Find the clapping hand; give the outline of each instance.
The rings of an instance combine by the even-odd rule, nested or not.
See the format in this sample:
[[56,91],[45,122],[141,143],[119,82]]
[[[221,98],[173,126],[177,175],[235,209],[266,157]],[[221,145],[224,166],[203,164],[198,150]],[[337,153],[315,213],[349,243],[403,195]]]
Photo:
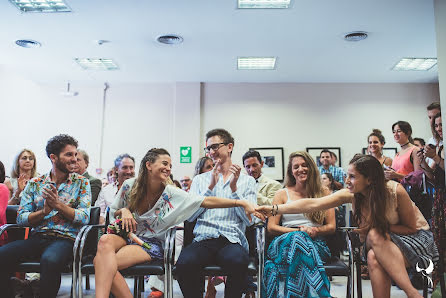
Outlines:
[[18,180],[18,188],[19,192],[23,191],[23,189],[24,189],[26,185],[29,180],[29,177],[25,174],[20,174],[20,177],[19,175],[17,182]]
[[229,169],[229,172],[231,172],[232,178],[231,176],[230,183],[230,187],[233,193],[234,192],[237,190],[237,182],[241,172],[241,167],[235,164],[232,164]]
[[211,171],[211,179],[209,187],[210,191],[211,190],[214,188],[218,181],[220,172],[220,160],[217,160],[212,170]]
[[56,187],[52,184],[46,184],[42,191],[42,196],[45,200],[45,204],[47,204],[48,208],[55,209],[59,210],[59,205],[60,203],[58,197],[58,193]]

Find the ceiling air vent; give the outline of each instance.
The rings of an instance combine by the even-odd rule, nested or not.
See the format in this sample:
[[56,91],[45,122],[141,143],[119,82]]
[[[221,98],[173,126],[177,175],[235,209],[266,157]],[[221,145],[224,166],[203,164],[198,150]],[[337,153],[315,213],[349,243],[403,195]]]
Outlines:
[[181,36],[175,35],[164,35],[157,38],[157,41],[164,44],[179,44],[183,42],[183,38]]
[[19,46],[26,48],[36,48],[41,46],[42,45],[38,42],[33,40],[16,40],[15,44],[16,43]]
[[353,41],[355,42],[363,40],[367,38],[368,36],[369,35],[365,32],[361,31],[354,31],[356,32],[351,32],[345,35],[344,38],[347,41]]

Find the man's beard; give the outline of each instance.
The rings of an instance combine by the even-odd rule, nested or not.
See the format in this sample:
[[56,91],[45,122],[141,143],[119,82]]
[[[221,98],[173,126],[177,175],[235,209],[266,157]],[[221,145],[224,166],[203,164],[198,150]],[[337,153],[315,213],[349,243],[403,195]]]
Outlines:
[[57,160],[55,165],[58,170],[66,174],[68,174],[74,172],[75,168],[74,167],[70,167],[71,169],[68,168],[69,164],[68,163],[64,163],[59,160]]

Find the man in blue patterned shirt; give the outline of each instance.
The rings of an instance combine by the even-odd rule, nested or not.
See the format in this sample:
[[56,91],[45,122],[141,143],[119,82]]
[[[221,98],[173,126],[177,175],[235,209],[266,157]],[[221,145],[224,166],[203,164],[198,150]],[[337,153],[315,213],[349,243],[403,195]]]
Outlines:
[[345,171],[340,167],[333,166],[331,163],[332,163],[332,155],[330,151],[326,149],[325,149],[321,151],[319,159],[321,166],[318,167],[320,174],[329,173],[331,173],[339,189],[344,187],[344,183],[346,175]]
[[[222,267],[225,271],[229,272],[225,289],[225,297],[240,297],[246,284],[247,268],[249,259],[248,252],[248,243],[244,233],[246,228],[250,223],[242,207],[223,209],[208,209],[200,208],[188,221],[198,220],[194,229],[194,238],[193,243],[183,249],[176,264],[178,279],[182,292],[185,298],[203,297],[204,285],[204,279],[202,268],[210,264],[215,263]],[[241,172],[241,167],[232,163],[231,158],[234,144],[234,140],[229,132],[223,129],[213,129],[206,134],[206,146],[205,151],[212,159],[215,165],[212,171],[196,176],[193,180],[190,192],[204,196],[213,196],[229,198],[236,200],[248,200],[251,204],[256,204],[256,183],[253,178]]]
[[33,226],[29,239],[14,241],[0,248],[0,289],[2,289],[2,297],[13,297],[13,293],[10,278],[17,264],[30,258],[35,259],[40,259],[40,297],[56,297],[60,286],[61,272],[72,259],[72,251],[75,238],[82,225],[88,224],[90,215],[91,193],[88,179],[73,172],[75,168],[77,159],[77,141],[69,135],[58,135],[49,140],[46,147],[46,152],[52,163],[52,168],[50,172],[30,180],[21,194],[21,201],[16,222],[22,226]]

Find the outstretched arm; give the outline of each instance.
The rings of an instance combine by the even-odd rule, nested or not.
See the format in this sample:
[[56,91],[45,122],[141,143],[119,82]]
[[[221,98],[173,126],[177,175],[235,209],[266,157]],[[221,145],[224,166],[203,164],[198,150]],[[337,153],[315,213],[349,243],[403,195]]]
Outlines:
[[323,197],[315,199],[314,198],[308,199],[301,199],[285,204],[269,206],[260,206],[255,209],[267,216],[278,214],[303,213],[308,213],[317,211],[324,210],[338,206],[344,203],[351,203],[354,195],[350,193],[347,189],[343,189],[330,195]]
[[205,197],[200,207],[207,208],[207,209],[220,208],[222,208],[243,207],[248,218],[251,220],[251,214],[254,213],[254,215],[258,217],[263,220],[264,219],[263,215],[255,211],[255,206],[249,202],[245,200],[230,199],[224,198],[215,197],[209,196],[211,197]]

